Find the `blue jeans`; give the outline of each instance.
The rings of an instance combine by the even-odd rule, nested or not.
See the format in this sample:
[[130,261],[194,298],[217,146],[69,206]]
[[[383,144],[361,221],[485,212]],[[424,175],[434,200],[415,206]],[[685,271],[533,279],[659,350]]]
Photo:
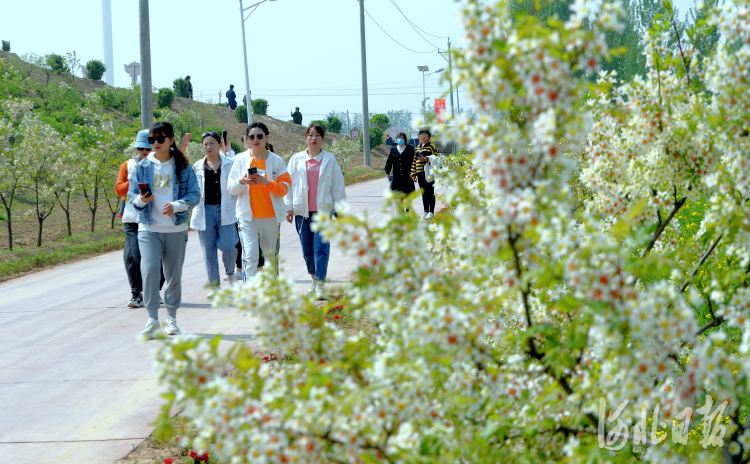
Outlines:
[[222,251],[222,261],[227,275],[233,275],[237,253],[235,246],[238,240],[235,224],[221,225],[221,205],[204,205],[205,217],[205,230],[199,232],[199,237],[204,259],[207,274],[210,285],[216,286],[220,286],[220,280],[218,260],[218,250]]
[[301,216],[295,216],[295,222],[300,240],[304,258],[308,270],[308,274],[315,275],[315,279],[324,282],[326,278],[330,251],[330,242],[323,242],[323,237],[317,232],[312,232],[310,228],[314,217],[317,212],[310,212],[310,217],[306,219]]

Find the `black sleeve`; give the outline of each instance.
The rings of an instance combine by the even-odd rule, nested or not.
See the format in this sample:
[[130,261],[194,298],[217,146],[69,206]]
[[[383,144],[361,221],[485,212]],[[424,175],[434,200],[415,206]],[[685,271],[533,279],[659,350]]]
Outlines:
[[385,170],[386,174],[390,175],[393,165],[394,158],[393,153],[391,148],[391,151],[386,162],[384,170]]

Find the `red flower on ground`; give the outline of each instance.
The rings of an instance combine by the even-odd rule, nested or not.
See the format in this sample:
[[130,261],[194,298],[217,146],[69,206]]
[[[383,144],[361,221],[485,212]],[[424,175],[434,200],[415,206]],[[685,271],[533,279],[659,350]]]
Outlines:
[[191,448],[189,455],[192,458],[196,459],[197,457],[197,453]]
[[339,315],[335,315],[334,318],[335,320],[339,320],[341,317]]
[[268,356],[264,356],[263,359],[264,363],[265,362],[269,361],[269,357]]
[[170,464],[174,463],[174,459],[172,458],[166,458],[168,459],[164,459],[163,463],[166,464]]

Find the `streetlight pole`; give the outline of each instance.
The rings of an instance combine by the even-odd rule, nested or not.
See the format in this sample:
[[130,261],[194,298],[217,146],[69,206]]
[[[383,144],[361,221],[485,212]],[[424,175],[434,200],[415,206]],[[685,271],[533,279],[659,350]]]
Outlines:
[[362,86],[363,110],[363,137],[364,165],[370,166],[370,149],[369,122],[368,94],[367,83],[366,49],[364,0],[359,0],[360,6],[360,25],[361,47]]
[[[246,94],[246,104],[247,110],[248,126],[253,123],[252,116],[252,107],[251,92],[249,84],[249,77],[246,44],[245,29],[244,25],[246,20],[250,17],[257,7],[268,0],[263,0],[245,8],[243,6],[243,0],[239,0],[240,5],[241,23],[243,46],[243,53],[245,72]],[[251,9],[253,10],[245,17],[244,12]]]
[[153,100],[151,74],[150,43],[149,8],[149,4],[148,0],[139,0],[139,7],[140,43],[141,70],[141,123],[143,128],[147,129],[151,127],[153,123]]
[[423,98],[422,102],[423,112],[423,120],[427,121],[426,120],[426,110],[425,106],[426,100],[426,94],[425,85],[426,79],[430,77],[433,74],[439,73],[445,70],[443,68],[439,69],[429,74],[425,75],[425,72],[429,71],[429,66],[418,66],[418,70],[423,73]]

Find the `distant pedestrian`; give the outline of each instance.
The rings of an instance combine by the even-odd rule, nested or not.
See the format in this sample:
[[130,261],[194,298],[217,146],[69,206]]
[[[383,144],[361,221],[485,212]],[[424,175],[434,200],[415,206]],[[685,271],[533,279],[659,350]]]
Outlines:
[[149,316],[145,330],[140,333],[144,338],[155,338],[161,329],[158,319],[159,297],[158,286],[160,265],[163,264],[166,283],[164,302],[167,309],[167,316],[164,331],[165,335],[177,335],[181,333],[176,323],[176,311],[181,306],[182,289],[181,285],[182,271],[188,237],[188,212],[200,201],[201,191],[192,167],[175,142],[174,130],[171,124],[159,121],[150,130],[148,140],[154,151],[137,164],[128,193],[128,198],[138,212],[139,231],[138,236],[141,259],[141,271],[144,287],[144,300]]
[[294,112],[290,113],[293,120],[293,123],[296,124],[301,125],[302,123],[303,117],[300,111],[299,112],[299,107],[296,107]]
[[294,188],[289,191],[285,198],[287,222],[292,223],[293,218],[299,236],[307,269],[312,279],[312,284],[306,295],[315,295],[317,299],[326,299],[324,289],[330,253],[330,245],[318,231],[313,232],[311,227],[314,217],[318,214],[335,214],[334,209],[340,201],[346,201],[345,183],[342,171],[335,157],[330,153],[322,149],[326,132],[320,125],[312,124],[307,128],[306,135],[307,149],[292,156],[288,164],[288,168]]
[[387,132],[385,141],[386,145],[391,146],[395,143],[394,142],[389,133],[388,134]]
[[192,99],[193,99],[193,86],[191,81],[191,77],[189,75],[184,78],[188,81],[189,87],[189,98]]
[[[398,192],[408,195],[415,191],[414,181],[411,176],[411,169],[414,161],[415,151],[413,146],[406,143],[407,137],[405,133],[399,133],[396,139],[396,143],[392,146],[387,160],[385,166],[385,171],[389,176],[391,183],[391,191]],[[405,205],[406,212],[410,210],[410,205]]]
[[[142,292],[143,288],[140,266],[141,259],[138,241],[138,231],[137,212],[133,204],[127,201],[128,189],[137,163],[146,158],[151,151],[151,146],[148,142],[149,129],[138,132],[134,146],[138,153],[137,157],[124,162],[120,168],[115,186],[115,192],[119,197],[123,197],[124,205],[122,217],[125,234],[125,243],[123,253],[123,258],[131,289],[132,296],[127,306],[133,308],[144,307]],[[164,283],[164,276],[162,270],[160,281],[160,290]]]
[[265,250],[266,258],[272,258],[276,253],[280,224],[284,219],[285,208],[284,197],[291,189],[291,180],[283,161],[280,157],[266,149],[269,130],[265,124],[257,122],[247,127],[245,139],[250,146],[249,150],[235,157],[229,180],[229,194],[238,195],[236,211],[243,250],[243,269],[246,279],[255,274],[258,266],[260,247]]
[[227,105],[230,109],[235,110],[237,107],[236,94],[234,90],[234,85],[230,85],[230,89],[226,92],[225,96],[227,97]]
[[216,132],[207,132],[202,134],[202,146],[206,156],[193,165],[201,194],[200,199],[193,212],[189,226],[198,231],[209,283],[211,289],[208,298],[212,298],[220,285],[219,263],[217,259],[218,251],[221,251],[224,273],[230,286],[235,282],[235,263],[237,251],[235,247],[238,240],[235,211],[237,197],[229,194],[227,190],[228,180],[233,161],[220,153],[222,143],[220,135]]
[[415,150],[415,157],[412,165],[411,174],[412,180],[418,181],[420,189],[423,189],[422,198],[424,210],[423,219],[431,219],[434,215],[436,200],[434,192],[434,178],[431,173],[431,169],[425,169],[425,165],[430,165],[432,161],[431,157],[438,155],[436,147],[431,141],[431,132],[425,128],[419,131],[419,139],[420,143]]

